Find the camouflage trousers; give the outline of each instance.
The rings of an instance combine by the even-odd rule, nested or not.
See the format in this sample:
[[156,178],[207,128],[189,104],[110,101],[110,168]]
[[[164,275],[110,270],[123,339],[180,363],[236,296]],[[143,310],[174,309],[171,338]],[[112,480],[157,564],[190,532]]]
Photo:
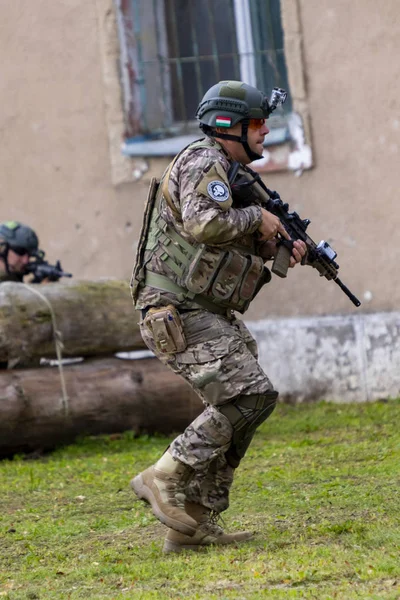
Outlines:
[[244,323],[235,317],[228,318],[214,314],[204,310],[181,312],[181,319],[187,343],[186,349],[176,354],[164,355],[156,350],[150,331],[141,323],[141,332],[146,345],[166,364],[176,373],[182,376],[201,397],[205,405],[205,409],[169,446],[173,457],[194,469],[194,475],[185,491],[188,500],[203,505],[218,513],[227,509],[229,505],[229,492],[233,481],[234,469],[227,463],[225,455],[231,444],[233,429],[231,423],[218,409],[218,405],[226,404],[241,395],[262,394],[273,389],[272,384],[258,363],[257,344]]

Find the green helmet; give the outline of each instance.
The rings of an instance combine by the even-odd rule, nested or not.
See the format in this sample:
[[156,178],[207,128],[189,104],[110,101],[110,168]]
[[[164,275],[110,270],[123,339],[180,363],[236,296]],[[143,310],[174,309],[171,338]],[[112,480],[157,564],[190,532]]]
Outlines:
[[[250,161],[259,159],[263,157],[252,150],[248,143],[247,132],[250,119],[254,118],[259,119],[267,119],[273,109],[270,104],[266,95],[256,88],[240,81],[221,81],[209,89],[204,96],[197,109],[196,116],[200,123],[200,127],[206,135],[236,141],[242,144]],[[215,128],[230,128],[242,121],[242,131],[241,136],[218,132]]]
[[8,221],[0,224],[0,242],[4,241],[7,245],[8,248],[15,249],[24,249],[31,255],[37,255],[38,252],[39,242],[37,235],[31,228],[16,221]]
[[209,89],[204,96],[198,107],[196,114],[198,120],[203,124],[209,127],[231,127],[244,119],[259,118],[267,118],[271,112],[269,102],[266,95],[256,88],[240,81],[221,81]]

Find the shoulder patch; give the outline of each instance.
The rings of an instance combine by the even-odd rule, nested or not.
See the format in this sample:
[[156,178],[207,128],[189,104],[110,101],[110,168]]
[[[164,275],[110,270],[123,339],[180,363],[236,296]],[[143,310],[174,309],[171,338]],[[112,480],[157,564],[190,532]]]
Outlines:
[[217,161],[203,176],[196,187],[195,191],[206,196],[214,201],[218,202],[218,205],[224,210],[229,210],[232,204],[232,200],[230,188],[228,182],[227,175],[221,164]]
[[219,180],[214,180],[209,182],[207,186],[207,191],[209,196],[214,200],[219,202],[223,202],[228,199],[229,195],[229,190],[225,183]]

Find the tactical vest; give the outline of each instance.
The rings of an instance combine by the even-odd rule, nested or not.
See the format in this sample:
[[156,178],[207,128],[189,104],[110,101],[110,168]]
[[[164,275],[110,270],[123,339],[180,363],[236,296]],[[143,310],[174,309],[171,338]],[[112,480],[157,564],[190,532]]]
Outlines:
[[[132,297],[135,303],[141,287],[148,286],[175,294],[180,302],[187,300],[215,313],[226,314],[229,309],[243,313],[264,284],[270,281],[271,277],[270,271],[264,267],[264,260],[249,249],[234,245],[222,249],[194,241],[190,243],[162,218],[160,210],[161,199],[165,200],[175,216],[181,218],[168,191],[168,181],[173,166],[178,157],[184,152],[191,149],[210,147],[210,141],[201,140],[191,144],[179,153],[170,164],[159,182],[155,177],[151,180],[131,282]],[[154,253],[176,274],[178,283],[173,282],[167,275],[153,272],[147,269],[144,258],[146,250]]]

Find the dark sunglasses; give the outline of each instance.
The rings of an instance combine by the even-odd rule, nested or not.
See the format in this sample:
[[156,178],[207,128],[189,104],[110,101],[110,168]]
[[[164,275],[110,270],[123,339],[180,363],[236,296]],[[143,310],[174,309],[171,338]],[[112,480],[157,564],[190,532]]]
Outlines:
[[29,252],[26,248],[25,248],[17,246],[14,246],[10,248],[13,252],[19,256],[23,256],[30,253]]

